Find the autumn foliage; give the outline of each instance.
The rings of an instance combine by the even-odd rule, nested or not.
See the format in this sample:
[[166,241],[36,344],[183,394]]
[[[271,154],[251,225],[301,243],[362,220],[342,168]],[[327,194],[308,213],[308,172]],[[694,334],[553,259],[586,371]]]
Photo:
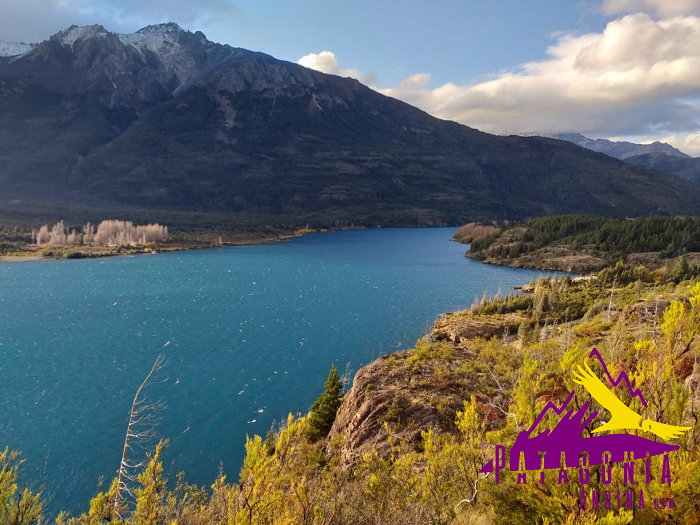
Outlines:
[[453,238],[459,242],[468,243],[484,238],[501,230],[499,228],[492,225],[485,225],[473,222],[464,225],[457,229],[457,231],[453,234]]
[[131,221],[105,220],[96,227],[89,222],[79,231],[75,229],[69,230],[61,220],[52,226],[44,225],[37,231],[32,233],[37,246],[64,245],[107,246],[132,246],[162,241],[168,237],[168,228],[159,224],[152,224],[136,226]]

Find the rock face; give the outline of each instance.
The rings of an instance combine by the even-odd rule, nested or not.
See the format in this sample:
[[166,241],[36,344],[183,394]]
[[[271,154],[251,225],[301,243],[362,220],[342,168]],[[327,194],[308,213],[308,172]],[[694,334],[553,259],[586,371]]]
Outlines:
[[[530,395],[538,408],[532,414],[532,418],[551,401],[559,408],[570,400],[571,388],[559,368],[573,366],[559,361],[568,349],[584,348],[580,354],[584,360],[589,348],[616,333],[642,337],[663,318],[665,311],[682,287],[673,292],[655,292],[650,284],[640,300],[631,295],[615,303],[607,302],[613,290],[566,279],[553,281],[541,279],[535,285],[535,294],[549,295],[555,290],[559,301],[547,314],[536,313],[536,300],[510,306],[518,310],[495,314],[484,310],[483,305],[467,310],[443,314],[434,324],[430,334],[416,343],[416,349],[383,356],[357,371],[352,388],[344,396],[327,442],[328,450],[339,453],[342,466],[351,468],[361,462],[364,455],[375,451],[380,458],[420,450],[424,443],[421,433],[430,429],[435,434],[454,435],[460,432],[455,421],[458,412],[473,398],[487,430],[503,429],[506,420],[520,426],[512,408],[516,403],[518,386],[532,388]],[[700,372],[694,357],[687,356],[675,363],[674,374],[691,389],[691,395],[699,396]],[[537,367],[555,365],[549,380],[528,381],[523,370],[526,354],[536,354]],[[617,357],[615,375],[624,372],[631,375],[639,363],[632,353],[625,358]],[[545,355],[559,355],[547,365]],[[520,322],[522,331],[512,329]],[[499,302],[503,306],[510,302],[506,299]]]
[[218,65],[227,58],[243,51],[209,41],[203,33],[198,31],[194,33],[184,30],[174,23],[147,26],[133,34],[119,35],[120,41],[137,49],[148,63],[154,65],[160,82],[173,94],[194,78]]
[[100,26],[70,27],[20,55],[0,59],[0,204],[26,199],[38,202],[42,214],[46,205],[69,202],[71,211],[80,206],[108,205],[128,215],[136,209],[228,213],[281,217],[280,221],[323,226],[346,225],[447,225],[471,220],[516,219],[547,214],[581,212],[627,216],[655,213],[692,214],[700,209],[700,190],[686,181],[646,169],[628,166],[561,141],[532,137],[497,137],[451,122],[443,121],[346,78],[323,74],[264,54],[212,43],[201,32],[191,33],[173,24],[161,24],[120,36]]
[[411,356],[409,351],[382,357],[359,370],[355,377],[352,389],[345,395],[330,434],[330,438],[342,433],[344,440],[341,449],[341,462],[346,465],[356,464],[364,454],[376,450],[380,457],[386,457],[390,452],[389,438],[400,439],[419,446],[422,440],[421,431],[432,428],[439,432],[454,426],[455,413],[462,408],[465,395],[464,385],[457,381],[432,377],[427,381],[421,381],[421,375],[432,376],[432,365],[426,362],[416,369],[406,360]]
[[342,449],[343,453],[342,460],[344,464],[352,464],[361,459],[363,454],[370,451],[374,448],[381,451],[385,454],[388,450],[387,437],[382,429],[384,417],[388,410],[388,406],[394,402],[396,393],[389,390],[376,391],[377,379],[386,380],[381,358],[359,370],[354,378],[353,386],[344,397],[330,433],[331,439],[339,434],[343,434],[345,441]]

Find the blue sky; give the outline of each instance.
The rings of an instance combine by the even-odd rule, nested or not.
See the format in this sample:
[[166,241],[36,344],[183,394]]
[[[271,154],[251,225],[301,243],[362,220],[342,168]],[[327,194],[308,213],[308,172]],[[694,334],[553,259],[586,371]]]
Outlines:
[[115,32],[131,32],[149,24],[172,21],[190,30],[202,30],[211,40],[260,51],[328,73],[354,77],[382,93],[406,101],[438,117],[453,120],[489,132],[501,134],[580,132],[589,136],[647,142],[660,139],[696,156],[700,155],[700,0],[463,0],[459,1],[389,0],[372,1],[304,0],[102,0],[0,0],[0,41],[39,41],[72,24],[84,25],[98,23]]
[[552,33],[568,30],[578,31],[599,30],[604,27],[606,18],[586,3],[556,0],[527,1],[523,0],[501,0],[489,2],[471,0],[434,2],[421,0],[385,1],[360,0],[351,2],[312,0],[297,2],[239,2],[240,18],[230,27],[230,32],[218,27],[212,27],[211,36],[231,44],[266,52],[280,58],[295,61],[308,53],[332,50],[343,63],[376,73],[380,86],[394,86],[411,71],[431,71],[435,83],[455,82],[463,84],[531,60],[544,57],[546,47],[552,43]]

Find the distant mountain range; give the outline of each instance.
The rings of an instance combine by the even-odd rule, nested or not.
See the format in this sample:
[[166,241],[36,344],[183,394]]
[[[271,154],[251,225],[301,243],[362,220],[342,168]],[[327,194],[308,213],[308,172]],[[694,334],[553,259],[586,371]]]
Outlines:
[[696,184],[700,184],[700,158],[693,158],[670,145],[666,143],[656,142],[649,144],[638,144],[627,142],[617,142],[604,139],[591,139],[577,133],[550,134],[550,137],[569,141],[587,149],[603,153],[634,165],[647,167],[675,174]]
[[547,135],[550,137],[571,142],[587,149],[606,154],[620,160],[625,160],[632,157],[652,153],[658,153],[681,158],[690,158],[689,156],[677,149],[667,143],[655,142],[651,144],[639,144],[623,141],[613,141],[605,139],[591,139],[581,134],[575,133],[562,133]]
[[325,74],[260,53],[210,42],[201,32],[190,33],[172,23],[146,27],[132,34],[114,34],[101,26],[71,27],[36,45],[4,45],[0,67],[0,217],[21,216],[29,220],[57,205],[67,216],[82,208],[148,212],[154,218],[167,211],[232,215],[267,224],[370,225],[418,225],[457,224],[468,220],[517,219],[543,215],[580,212],[609,215],[696,214],[700,209],[700,188],[677,177],[588,152],[564,141],[538,137],[499,137],[433,117],[409,105],[376,92],[352,79]]

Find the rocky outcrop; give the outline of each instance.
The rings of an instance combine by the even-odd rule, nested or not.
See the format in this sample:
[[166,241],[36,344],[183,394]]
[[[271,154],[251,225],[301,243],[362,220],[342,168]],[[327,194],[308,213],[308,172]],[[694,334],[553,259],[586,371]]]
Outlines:
[[[462,408],[464,399],[469,399],[467,379],[453,374],[440,378],[435,375],[435,366],[447,364],[445,360],[421,362],[417,367],[410,362],[411,352],[403,352],[382,357],[359,370],[354,379],[353,386],[345,396],[330,433],[331,441],[334,436],[342,435],[341,460],[344,465],[355,464],[366,453],[375,450],[381,458],[390,453],[389,437],[420,446],[422,431],[432,427],[439,432],[453,428],[456,412]],[[457,363],[462,360],[457,358],[451,361],[455,372]]]
[[[477,339],[481,340],[516,332],[523,317],[518,314],[479,316],[464,311],[445,314],[437,320],[430,334],[416,344],[416,349],[383,356],[362,368],[356,374],[352,387],[344,397],[330,434],[330,442],[339,439],[341,460],[344,465],[353,465],[366,454],[374,450],[382,458],[391,452],[390,441],[418,448],[422,446],[422,432],[430,428],[437,432],[454,432],[457,412],[462,409],[465,401],[476,395],[482,412],[489,425],[503,420],[504,412],[495,408],[503,403],[503,395],[488,369],[496,366],[496,361],[488,363],[472,343]],[[483,394],[484,389],[492,392],[492,399]]]

